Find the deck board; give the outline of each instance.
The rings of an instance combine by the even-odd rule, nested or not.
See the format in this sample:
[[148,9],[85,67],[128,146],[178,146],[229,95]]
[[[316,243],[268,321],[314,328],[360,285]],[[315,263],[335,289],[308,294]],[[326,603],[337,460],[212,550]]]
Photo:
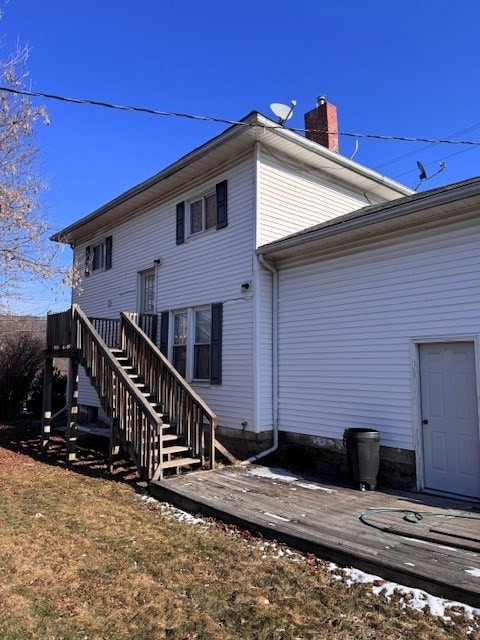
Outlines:
[[[434,594],[480,607],[480,578],[466,572],[472,568],[480,570],[480,505],[475,502],[462,501],[440,496],[394,491],[361,492],[351,488],[278,470],[269,471],[260,465],[225,467],[214,471],[201,471],[168,478],[150,485],[152,495],[190,511],[216,517],[277,540],[345,566],[352,566],[403,584],[424,589]],[[373,509],[400,509],[420,512],[475,516],[479,521],[427,517],[420,525],[402,521],[402,514],[383,513],[370,515],[371,520],[384,527],[394,529],[395,533],[374,528],[360,521],[360,513]]]

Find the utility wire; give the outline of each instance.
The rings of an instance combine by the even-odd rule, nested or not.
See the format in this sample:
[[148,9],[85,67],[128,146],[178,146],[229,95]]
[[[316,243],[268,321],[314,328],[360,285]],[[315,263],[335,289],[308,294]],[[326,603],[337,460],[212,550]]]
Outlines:
[[[101,101],[73,98],[48,93],[28,91],[0,86],[0,91],[31,97],[38,97],[71,103],[103,107],[117,110],[139,112],[154,115],[176,117],[200,121],[221,123],[231,125],[237,125],[249,127],[254,127],[258,126],[257,124],[209,116],[203,116],[180,112],[176,112],[164,111],[143,107],[119,105]],[[276,125],[270,128],[286,129],[298,133],[325,133],[349,137],[374,139],[381,140],[391,140],[407,142],[422,142],[436,144],[448,144],[459,145],[480,146],[480,141],[473,141],[412,137],[346,132],[338,131],[334,132],[318,129],[287,128],[282,125]]]
[[[396,157],[373,167],[374,171],[384,167],[395,163],[401,160],[413,155],[417,155],[421,152],[436,146],[437,142],[433,142],[419,148]],[[480,123],[467,128],[453,133],[448,136],[449,140],[454,137],[461,134],[471,131],[480,127]]]

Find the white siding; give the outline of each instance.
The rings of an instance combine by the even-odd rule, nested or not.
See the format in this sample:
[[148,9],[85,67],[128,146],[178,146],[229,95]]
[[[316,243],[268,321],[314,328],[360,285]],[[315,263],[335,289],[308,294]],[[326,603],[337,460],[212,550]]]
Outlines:
[[413,383],[411,345],[413,340],[440,337],[477,336],[480,330],[480,224],[466,223],[422,231],[393,241],[378,243],[358,252],[288,267],[280,271],[280,430],[339,439],[347,427],[370,427],[380,430],[382,445],[414,450],[412,387]]
[[[218,415],[220,426],[240,428],[242,422],[247,421],[250,429],[254,427],[253,394],[253,292],[241,293],[241,283],[253,281],[254,211],[254,163],[252,158],[206,182],[203,188],[184,193],[147,211],[105,233],[113,235],[113,261],[111,270],[101,273],[94,273],[84,281],[84,292],[74,298],[90,316],[117,317],[121,311],[137,310],[137,272],[154,267],[154,259],[161,259],[161,265],[156,270],[156,312],[219,302],[223,302],[223,383],[218,386],[206,384],[195,385],[197,391]],[[228,179],[228,226],[218,231],[210,230],[189,239],[182,245],[176,246],[176,203],[214,189],[216,183]],[[82,380],[80,391],[80,403],[93,404],[92,390],[88,390]],[[85,244],[78,248],[79,263],[84,259]]]
[[308,227],[358,209],[372,203],[364,195],[334,184],[319,176],[317,172],[292,166],[268,155],[262,151],[258,163],[258,174],[259,193],[258,198],[257,247]]

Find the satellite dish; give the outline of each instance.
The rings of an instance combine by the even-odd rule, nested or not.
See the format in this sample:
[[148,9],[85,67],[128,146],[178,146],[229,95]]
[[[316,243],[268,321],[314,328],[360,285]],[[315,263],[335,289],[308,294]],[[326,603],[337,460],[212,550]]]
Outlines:
[[270,109],[278,119],[278,123],[283,126],[286,121],[292,118],[293,114],[293,110],[296,105],[296,100],[291,100],[291,106],[280,103],[274,103],[270,104]]
[[427,176],[425,168],[421,162],[419,161],[417,161],[417,165],[420,172],[419,177],[420,182],[421,182],[427,179]]
[[427,174],[424,165],[420,161],[416,161],[419,172],[419,180],[418,184],[414,187],[414,191],[417,191],[420,186],[424,181],[429,180],[440,173],[446,169],[446,163],[442,161],[439,164],[439,168],[436,172],[429,176]]

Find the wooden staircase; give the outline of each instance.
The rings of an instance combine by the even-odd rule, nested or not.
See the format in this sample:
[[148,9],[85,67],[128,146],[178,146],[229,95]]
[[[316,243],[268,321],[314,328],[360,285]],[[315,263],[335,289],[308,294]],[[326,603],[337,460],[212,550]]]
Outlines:
[[141,375],[137,372],[125,351],[118,348],[112,348],[111,351],[115,359],[127,374],[130,379],[162,421],[161,428],[159,434],[161,455],[163,459],[162,464],[164,470],[169,470],[178,473],[180,469],[189,469],[198,468],[201,462],[200,457],[194,457],[191,447],[183,444],[184,438],[176,432],[175,425],[168,421],[168,417],[163,413],[163,409],[149,388]]
[[160,481],[165,474],[201,468],[213,468],[215,463],[215,447],[221,447],[215,440],[216,416],[159,350],[153,341],[136,322],[136,314],[122,313],[119,320],[112,319],[88,318],[77,304],[70,311],[47,316],[47,360],[45,369],[44,416],[42,423],[42,448],[47,449],[50,433],[49,390],[48,377],[54,357],[68,357],[70,361],[70,384],[67,426],[67,461],[75,460],[78,365],[82,365],[99,398],[102,407],[110,422],[110,459],[112,468],[114,457],[121,448],[128,453],[143,476],[150,481]]

